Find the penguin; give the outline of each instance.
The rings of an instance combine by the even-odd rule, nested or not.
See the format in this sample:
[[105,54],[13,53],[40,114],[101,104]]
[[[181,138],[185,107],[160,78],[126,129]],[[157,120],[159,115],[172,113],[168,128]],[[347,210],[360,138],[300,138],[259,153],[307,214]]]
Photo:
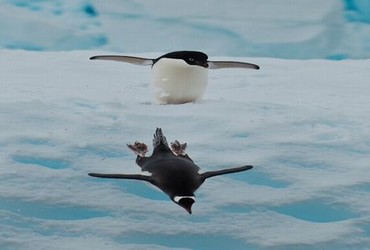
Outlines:
[[148,146],[140,142],[126,145],[137,155],[136,162],[140,169],[148,172],[152,175],[130,174],[113,174],[89,173],[88,175],[92,177],[120,179],[131,179],[145,181],[157,187],[166,194],[167,194],[172,201],[186,210],[190,215],[192,212],[192,206],[195,201],[195,191],[203,184],[206,179],[216,176],[221,175],[249,170],[254,167],[249,165],[199,173],[200,169],[185,152],[187,145],[176,140],[172,143],[170,148],[165,137],[162,132],[161,128],[157,128],[154,134],[152,155],[148,157],[144,155],[148,152]]
[[255,64],[245,62],[225,61],[209,61],[207,54],[197,51],[174,51],[176,52],[171,52],[154,59],[128,56],[112,55],[99,55],[91,57],[90,60],[108,60],[131,63],[132,64],[152,67],[152,82],[154,89],[155,101],[160,104],[180,104],[194,102],[201,100],[205,92],[208,82],[208,69],[235,68],[253,69],[257,70],[261,67]]

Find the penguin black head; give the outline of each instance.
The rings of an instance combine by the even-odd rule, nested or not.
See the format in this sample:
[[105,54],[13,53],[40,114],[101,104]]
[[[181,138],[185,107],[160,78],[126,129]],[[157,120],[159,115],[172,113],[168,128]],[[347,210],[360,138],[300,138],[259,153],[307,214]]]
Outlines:
[[205,68],[209,68],[208,61],[208,57],[205,53],[197,51],[174,51],[176,52],[171,52],[164,55],[158,58],[153,60],[154,61],[153,65],[158,61],[163,58],[178,59],[184,60],[187,64],[192,65],[200,66]]
[[172,199],[175,203],[182,207],[190,214],[192,214],[192,206],[195,202],[195,196],[174,196]]

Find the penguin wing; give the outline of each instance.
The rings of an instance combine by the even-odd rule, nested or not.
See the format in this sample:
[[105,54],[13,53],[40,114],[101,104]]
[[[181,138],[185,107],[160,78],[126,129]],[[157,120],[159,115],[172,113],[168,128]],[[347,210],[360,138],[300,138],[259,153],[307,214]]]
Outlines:
[[238,68],[255,69],[257,70],[261,68],[258,65],[250,63],[243,62],[229,61],[208,61],[209,69],[213,69],[230,68]]
[[104,174],[94,173],[90,173],[87,175],[94,177],[104,178],[121,179],[133,179],[137,180],[148,181],[148,182],[152,183],[152,180],[150,176],[143,175],[137,174]]
[[200,174],[201,178],[204,180],[208,178],[216,176],[221,175],[232,173],[245,171],[249,170],[253,168],[254,167],[250,165],[246,165],[246,166],[237,167],[233,168],[224,169],[213,171],[211,171]]
[[96,56],[90,57],[90,60],[108,60],[112,61],[125,62],[137,65],[146,66],[151,66],[153,63],[153,59],[147,58],[136,57],[128,56],[110,55],[98,55]]

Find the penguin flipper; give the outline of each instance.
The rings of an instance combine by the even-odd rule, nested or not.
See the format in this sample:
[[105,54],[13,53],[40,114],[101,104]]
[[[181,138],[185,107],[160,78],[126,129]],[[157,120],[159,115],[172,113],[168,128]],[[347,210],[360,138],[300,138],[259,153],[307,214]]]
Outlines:
[[130,63],[132,64],[144,66],[151,66],[153,63],[153,59],[147,58],[136,57],[130,56],[110,55],[98,55],[96,56],[90,57],[90,60],[106,60],[122,62]]
[[137,174],[106,174],[92,173],[88,173],[89,176],[93,177],[104,178],[121,179],[132,179],[145,181],[152,182],[152,180],[150,176],[143,175]]
[[243,62],[229,61],[208,61],[209,69],[213,69],[230,68],[238,68],[255,69],[257,70],[261,68],[258,65],[250,63]]
[[246,165],[246,166],[237,167],[233,168],[224,169],[213,171],[211,171],[200,174],[201,178],[204,180],[208,178],[216,176],[221,175],[232,173],[240,172],[249,170],[253,168],[254,167],[250,165]]

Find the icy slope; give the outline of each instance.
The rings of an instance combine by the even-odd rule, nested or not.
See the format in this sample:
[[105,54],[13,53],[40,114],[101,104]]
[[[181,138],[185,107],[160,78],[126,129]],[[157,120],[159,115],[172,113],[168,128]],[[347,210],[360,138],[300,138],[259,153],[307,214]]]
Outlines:
[[[243,58],[261,65],[261,71],[231,70],[210,71],[210,83],[204,101],[194,104],[160,106],[151,103],[150,68],[112,62],[92,62],[87,59],[98,52],[31,52],[2,50],[0,60],[0,242],[1,249],[77,249],[200,249],[228,248],[233,249],[289,248],[298,249],[363,249],[369,246],[370,230],[369,196],[370,188],[370,116],[368,110],[370,105],[369,60],[349,60],[337,62],[320,60],[309,61]],[[176,139],[188,143],[188,153],[202,169],[212,170],[223,167],[253,164],[256,169],[243,173],[208,180],[197,193],[198,200],[190,217],[161,193],[144,184],[133,181],[100,180],[87,177],[87,173],[92,171],[136,173],[140,170],[134,164],[134,155],[126,148],[126,144],[137,140],[150,144],[155,127],[162,127],[169,141]]]
[[140,0],[130,1],[114,0],[104,1],[90,0],[39,1],[13,0],[0,1],[0,48],[35,50],[60,50],[97,49],[114,51],[124,53],[139,53],[157,51],[169,51],[185,49],[207,50],[210,55],[247,56],[291,58],[328,58],[332,59],[353,58],[369,58],[370,54],[369,40],[370,28],[368,23],[370,10],[366,1],[314,0],[252,0],[246,1],[240,0],[228,1],[221,4],[212,0],[205,0],[201,2],[194,0],[184,2],[178,0],[169,2],[161,0],[153,2]]

